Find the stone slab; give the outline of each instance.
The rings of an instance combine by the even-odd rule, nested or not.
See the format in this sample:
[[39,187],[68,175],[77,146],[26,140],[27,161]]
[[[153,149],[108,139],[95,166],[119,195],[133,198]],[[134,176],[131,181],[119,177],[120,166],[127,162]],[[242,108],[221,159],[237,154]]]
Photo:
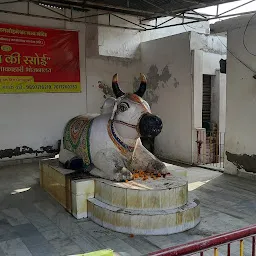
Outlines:
[[95,180],[91,178],[87,178],[89,179],[84,179],[72,180],[71,184],[72,198],[72,214],[75,218],[79,219],[88,217],[87,214],[88,211],[87,206],[88,202],[86,201],[90,198],[94,198],[95,192]]
[[87,217],[87,199],[93,197],[94,197],[94,180],[89,175],[85,173],[81,173],[70,170],[63,168],[59,165],[58,159],[44,159],[46,160],[41,160],[39,165],[40,169],[40,183],[41,187],[45,190],[69,212],[75,216],[78,219]]
[[45,190],[69,212],[73,211],[72,210],[71,187],[71,182],[69,174],[74,173],[74,171],[66,170],[65,169],[61,170],[59,169],[62,169],[58,167],[53,165],[51,160],[49,161],[42,161],[39,166],[40,166],[40,183],[41,187]]

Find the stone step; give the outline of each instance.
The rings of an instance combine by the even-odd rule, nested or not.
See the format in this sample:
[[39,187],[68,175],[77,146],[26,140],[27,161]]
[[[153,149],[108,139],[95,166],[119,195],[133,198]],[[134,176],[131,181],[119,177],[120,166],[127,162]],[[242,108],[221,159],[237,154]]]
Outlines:
[[107,204],[114,206],[123,208],[136,209],[173,209],[182,206],[186,204],[188,200],[188,181],[184,178],[172,176],[167,176],[164,178],[159,178],[155,180],[151,178],[147,179],[148,180],[137,179],[127,182],[115,182],[107,180],[101,179],[95,179],[95,198]]
[[174,209],[170,209],[160,210],[162,209],[146,210],[142,209],[138,210],[116,207],[102,202],[95,198],[88,199],[88,217],[98,224],[113,231],[130,234],[139,235],[166,235],[186,231],[196,226],[200,221],[200,204],[198,199],[190,199],[186,205]]

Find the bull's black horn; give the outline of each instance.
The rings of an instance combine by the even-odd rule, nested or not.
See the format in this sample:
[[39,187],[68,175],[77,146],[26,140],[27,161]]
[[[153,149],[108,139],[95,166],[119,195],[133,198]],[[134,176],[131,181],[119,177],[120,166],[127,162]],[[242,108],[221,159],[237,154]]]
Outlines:
[[139,89],[134,93],[141,97],[143,97],[144,94],[146,90],[147,80],[145,75],[141,73],[140,76],[140,81],[141,81]]
[[123,93],[122,91],[119,87],[118,82],[118,74],[116,74],[113,76],[112,83],[112,88],[114,93],[116,97],[117,98],[122,97],[120,96],[124,95],[124,91]]

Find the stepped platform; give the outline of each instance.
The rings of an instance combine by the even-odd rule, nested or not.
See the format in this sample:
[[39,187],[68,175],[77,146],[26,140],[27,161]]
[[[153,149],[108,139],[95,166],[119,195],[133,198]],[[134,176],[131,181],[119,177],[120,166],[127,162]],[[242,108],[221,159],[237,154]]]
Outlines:
[[98,224],[106,228],[119,232],[138,235],[163,235],[176,233],[185,231],[194,227],[200,222],[200,203],[198,199],[188,194],[188,183],[186,177],[186,170],[182,168],[171,165],[168,168],[172,175],[163,178],[161,177],[155,180],[151,178],[146,180],[138,179],[126,182],[115,182],[93,177],[85,173],[81,173],[65,169],[59,166],[58,159],[48,159],[40,161],[40,169],[41,175],[40,182],[42,187],[50,194],[77,219],[85,218],[89,218]]

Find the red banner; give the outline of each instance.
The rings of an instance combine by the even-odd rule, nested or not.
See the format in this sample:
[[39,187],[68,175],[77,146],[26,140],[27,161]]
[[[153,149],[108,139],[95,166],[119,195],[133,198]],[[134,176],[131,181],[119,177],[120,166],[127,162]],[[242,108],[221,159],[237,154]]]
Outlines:
[[79,54],[78,32],[72,31],[58,30],[16,25],[0,24],[0,93],[21,93],[44,92],[81,92],[80,77]]

